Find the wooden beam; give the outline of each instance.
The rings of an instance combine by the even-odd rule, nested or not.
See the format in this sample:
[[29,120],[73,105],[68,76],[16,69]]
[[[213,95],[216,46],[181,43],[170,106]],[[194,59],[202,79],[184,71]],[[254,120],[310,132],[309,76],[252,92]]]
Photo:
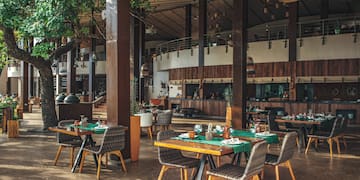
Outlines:
[[234,43],[233,48],[233,76],[232,74],[233,82],[233,91],[233,95],[232,118],[232,123],[234,128],[246,128],[246,89],[247,77],[246,70],[247,48],[247,38],[248,16],[248,0],[238,0],[233,2],[233,26],[232,39]]
[[[176,30],[178,33],[179,31],[181,35],[183,33],[181,33],[183,28],[183,24],[179,24],[178,21],[174,21],[174,19],[170,18],[168,14],[161,13],[161,16],[165,18],[168,22],[168,23],[171,23],[175,24]],[[168,26],[173,26],[172,24],[170,24],[172,25],[168,24]]]
[[[160,20],[155,16],[153,15],[148,16],[150,17],[155,21],[151,21],[152,23],[150,24],[154,24],[158,23],[158,25],[162,25],[161,26],[160,30],[161,29],[168,33],[170,35],[174,36],[175,33],[176,35],[176,37],[182,37],[178,35],[181,34],[181,31],[176,30],[178,29],[171,28],[173,27],[168,25],[170,24],[167,24]],[[163,30],[165,29],[167,29],[167,30]],[[171,31],[168,31],[169,30]]]
[[329,11],[328,13],[329,9],[329,0],[321,0],[320,9],[320,19],[327,19],[328,17]]
[[249,8],[250,12],[254,14],[255,16],[255,18],[256,16],[258,20],[259,19],[261,23],[265,23],[266,21],[259,15],[251,8]]
[[307,5],[304,0],[300,0],[300,1],[303,5],[305,9],[308,13],[309,16],[313,14],[312,13],[310,9]]

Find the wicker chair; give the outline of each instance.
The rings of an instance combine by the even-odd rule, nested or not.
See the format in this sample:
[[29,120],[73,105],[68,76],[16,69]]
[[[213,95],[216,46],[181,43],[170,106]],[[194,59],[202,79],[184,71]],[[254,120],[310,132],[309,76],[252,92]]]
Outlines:
[[275,166],[275,168],[276,180],[279,180],[279,165],[284,164],[289,169],[292,180],[295,180],[295,176],[292,169],[290,162],[290,160],[292,157],[295,150],[296,144],[297,133],[293,132],[290,132],[285,135],[279,155],[271,154],[266,154],[265,164]]
[[[56,166],[57,163],[63,148],[70,148],[70,165],[68,166],[72,167],[73,166],[74,158],[74,152],[76,147],[80,147],[83,141],[80,136],[74,136],[68,135],[61,133],[57,133],[57,142],[59,145],[56,155],[54,165]],[[68,125],[73,124],[75,120],[63,120],[58,123],[59,128],[60,127],[65,127]]]
[[163,111],[157,114],[157,119],[155,124],[153,125],[163,127],[164,130],[168,130],[171,123],[172,117],[172,111],[170,110],[165,110],[167,111]]
[[146,128],[147,130],[148,135],[152,141],[152,130],[153,118],[153,114],[151,113],[138,113],[140,114],[135,114],[135,116],[140,116],[140,128]]
[[100,178],[101,160],[104,154],[105,155],[112,154],[117,155],[120,159],[122,166],[124,172],[128,172],[127,171],[123,157],[121,151],[125,146],[125,128],[122,126],[119,126],[115,127],[110,127],[105,131],[101,145],[95,146],[89,146],[85,148],[82,154],[82,158],[81,160],[79,172],[81,173],[82,171],[86,155],[90,154],[91,153],[97,155],[98,159],[97,174],[97,179],[101,179]]
[[[157,180],[161,180],[165,172],[170,168],[180,168],[181,175],[181,179],[183,179],[187,180],[188,176],[187,171],[188,168],[193,168],[197,167],[200,163],[200,160],[195,158],[186,157],[182,154],[180,150],[165,148],[158,147],[158,159],[162,167]],[[170,130],[168,131],[160,131],[157,136],[158,141],[171,138],[177,136],[177,135],[174,131]]]
[[333,153],[332,148],[333,141],[335,141],[337,145],[337,150],[339,155],[341,153],[340,148],[339,140],[339,136],[337,136],[341,133],[342,129],[341,129],[343,125],[345,120],[344,118],[339,118],[339,117],[335,119],[332,126],[331,131],[324,132],[322,131],[321,130],[313,134],[309,135],[308,136],[309,140],[308,141],[307,147],[305,153],[306,155],[308,151],[312,142],[315,142],[315,146],[317,149],[318,144],[318,140],[325,140],[328,142],[329,146],[330,153],[330,157],[332,157]]
[[264,141],[256,144],[253,147],[248,161],[246,167],[243,167],[231,164],[225,164],[219,167],[220,168],[212,169],[207,171],[207,175],[209,180],[214,176],[224,178],[224,179],[239,180],[249,179],[255,176],[255,177],[259,178],[259,175],[263,170],[264,165],[265,157],[267,150],[267,143]]

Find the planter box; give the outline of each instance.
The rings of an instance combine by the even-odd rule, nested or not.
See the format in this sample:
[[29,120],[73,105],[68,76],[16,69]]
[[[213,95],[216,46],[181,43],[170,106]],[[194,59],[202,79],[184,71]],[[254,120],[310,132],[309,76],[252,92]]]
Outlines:
[[17,120],[8,120],[7,125],[8,128],[7,129],[8,138],[14,138],[19,137],[19,121]]

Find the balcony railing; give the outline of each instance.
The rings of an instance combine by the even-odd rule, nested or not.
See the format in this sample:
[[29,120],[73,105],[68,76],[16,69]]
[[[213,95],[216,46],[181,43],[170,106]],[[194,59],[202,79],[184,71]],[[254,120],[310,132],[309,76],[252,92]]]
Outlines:
[[[347,17],[342,17],[323,19],[311,20],[299,22],[298,25],[297,37],[299,38],[315,36],[322,36],[342,34],[349,33],[354,33],[354,43],[357,39],[357,35],[360,31],[360,16],[351,16]],[[266,24],[262,26],[258,26],[248,29],[248,42],[265,41],[279,40],[283,39],[287,39],[288,29],[287,22],[282,24]],[[178,51],[186,49],[191,49],[198,45],[198,40],[194,40],[190,37],[186,37],[177,39],[162,43],[157,46],[157,54],[161,54],[169,52]],[[232,31],[227,31],[214,34],[209,34],[205,35],[205,47],[209,47],[219,45],[228,45],[231,39],[232,35]]]

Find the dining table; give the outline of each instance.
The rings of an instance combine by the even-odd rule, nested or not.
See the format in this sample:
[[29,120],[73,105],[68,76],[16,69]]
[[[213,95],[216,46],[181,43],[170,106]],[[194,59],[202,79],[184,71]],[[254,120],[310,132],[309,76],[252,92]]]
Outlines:
[[309,133],[311,133],[315,132],[320,125],[336,117],[334,116],[328,115],[330,116],[324,116],[324,115],[316,118],[312,117],[311,118],[303,116],[295,116],[297,117],[286,116],[278,118],[275,119],[275,122],[279,123],[290,124],[294,126],[294,127],[298,129],[297,131],[299,134],[299,151],[303,151],[307,142],[308,138],[307,137]]
[[[216,168],[216,165],[213,156],[220,156],[232,154],[235,154],[234,158],[232,163],[234,163],[235,157],[240,158],[240,153],[249,153],[253,144],[260,142],[265,141],[269,143],[278,143],[278,138],[276,134],[264,133],[253,133],[249,131],[245,130],[235,130],[231,132],[232,138],[226,140],[220,135],[214,132],[214,137],[210,140],[206,140],[205,136],[201,134],[196,135],[194,139],[186,138],[179,136],[168,139],[153,142],[155,146],[166,148],[176,149],[178,150],[197,153],[201,155],[200,162],[194,174],[193,179],[200,180],[202,176],[206,162],[208,162],[211,169]],[[231,143],[234,139],[238,140]]]
[[[95,146],[95,143],[92,137],[93,134],[102,134],[106,131],[106,127],[99,127],[99,125],[94,123],[87,123],[87,125],[86,126],[80,125],[75,125],[73,124],[66,127],[58,127],[60,126],[54,127],[50,127],[48,128],[49,130],[54,132],[61,133],[69,135],[74,136],[84,137],[82,143],[75,159],[75,161],[71,170],[72,173],[74,173],[76,169],[80,164],[82,153],[86,145]],[[97,158],[95,154],[93,154],[94,160],[96,167],[98,166],[97,161],[98,163]]]

